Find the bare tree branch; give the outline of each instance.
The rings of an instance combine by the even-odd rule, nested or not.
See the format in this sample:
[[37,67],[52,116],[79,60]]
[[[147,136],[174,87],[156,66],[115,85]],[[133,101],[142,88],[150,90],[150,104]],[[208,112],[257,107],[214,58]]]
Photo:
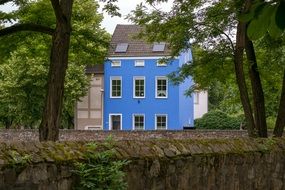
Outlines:
[[12,26],[4,28],[0,30],[0,37],[3,36],[12,34],[18,32],[23,31],[27,31],[38,32],[50,35],[53,35],[54,31],[54,29],[45,26],[34,24],[29,23],[25,24],[16,24]]
[[227,34],[222,30],[215,26],[210,25],[205,23],[196,23],[199,25],[211,28],[216,30],[220,32],[222,36],[223,35],[226,37],[230,44],[233,54],[234,54],[235,50],[235,47],[233,42],[230,36]]

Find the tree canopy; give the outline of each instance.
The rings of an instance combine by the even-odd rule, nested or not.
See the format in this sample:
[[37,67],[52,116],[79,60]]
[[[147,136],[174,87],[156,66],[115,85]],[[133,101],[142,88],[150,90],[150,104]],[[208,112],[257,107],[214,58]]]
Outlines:
[[[41,120],[47,89],[49,66],[49,53],[52,47],[50,43],[52,39],[50,36],[40,33],[32,33],[25,31],[20,33],[16,32],[11,35],[0,38],[0,98],[1,105],[0,112],[0,121],[7,127],[11,125],[17,126],[38,127]],[[69,64],[65,78],[63,110],[63,120],[60,125],[63,127],[69,127],[72,125],[75,102],[87,92],[89,84],[89,80],[85,73],[85,65],[101,64],[105,56],[110,36],[106,31],[102,29],[100,23],[104,17],[97,11],[99,7],[98,3],[92,0],[87,0],[83,3],[78,0],[74,2],[72,17],[72,29],[68,60]],[[19,4],[19,9],[10,13],[5,13],[6,17],[1,17],[3,21],[16,21],[18,25],[25,23],[40,24],[48,28],[54,28],[56,24],[54,11],[49,0],[39,0]],[[9,19],[5,19],[9,16]]]
[[247,33],[249,37],[250,38],[254,40],[258,39],[262,37],[267,33],[272,37],[275,38],[280,37],[284,31],[285,27],[285,1],[281,0],[272,0],[268,1],[256,0],[253,4],[248,12],[242,15],[240,15],[239,19],[245,22],[249,22]]
[[[277,136],[281,136],[285,124],[284,115],[284,91],[282,85],[282,77],[284,69],[283,61],[284,57],[279,52],[284,50],[280,47],[276,46],[277,43],[284,40],[283,36],[284,30],[282,23],[285,22],[284,17],[280,17],[285,11],[281,12],[283,8],[284,1],[254,1],[248,0],[230,1],[226,0],[212,1],[203,1],[199,0],[191,1],[174,1],[171,11],[166,12],[155,7],[156,3],[166,2],[162,0],[149,0],[145,2],[150,5],[153,9],[149,9],[145,4],[140,4],[132,13],[129,17],[135,23],[145,27],[141,35],[150,41],[165,41],[169,42],[172,49],[172,56],[175,56],[185,49],[191,48],[193,50],[194,60],[192,64],[186,65],[171,75],[175,82],[180,82],[191,75],[199,85],[195,85],[192,89],[200,89],[207,88],[213,84],[213,81],[218,81],[222,84],[233,83],[235,78],[240,96],[240,100],[244,111],[250,136],[257,136],[267,137],[266,111],[269,104],[264,101],[268,95],[267,91],[275,93],[275,97],[280,99],[280,104],[273,106],[275,111],[271,110],[277,118],[274,134]],[[260,30],[262,18],[268,16],[265,29]],[[277,52],[268,51],[268,50],[275,45]],[[275,78],[270,74],[275,71]],[[259,39],[259,41],[251,41],[254,39]],[[274,9],[275,12],[267,12]],[[274,26],[273,30],[269,25]],[[267,61],[271,61],[269,65]],[[276,95],[278,91],[280,94]]]

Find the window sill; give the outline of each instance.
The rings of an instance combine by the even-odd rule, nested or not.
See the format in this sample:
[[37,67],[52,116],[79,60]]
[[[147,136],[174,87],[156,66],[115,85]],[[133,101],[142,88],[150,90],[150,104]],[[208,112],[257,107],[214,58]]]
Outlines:
[[157,99],[168,99],[168,97],[154,97]]

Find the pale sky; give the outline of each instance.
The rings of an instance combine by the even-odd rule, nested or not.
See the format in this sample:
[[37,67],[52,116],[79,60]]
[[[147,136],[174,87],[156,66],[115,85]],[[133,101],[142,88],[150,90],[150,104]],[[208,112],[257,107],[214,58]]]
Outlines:
[[[102,25],[108,32],[112,34],[117,24],[130,24],[124,17],[132,11],[130,10],[134,10],[137,4],[138,4],[144,1],[145,0],[119,0],[118,5],[120,9],[120,13],[122,14],[122,17],[112,17],[110,16],[106,13],[104,13],[104,19],[102,23]],[[100,4],[102,4],[101,2]]]
[[[143,2],[145,2],[145,0],[118,0],[118,3],[117,3],[120,9],[120,14],[121,12],[122,16],[121,18],[117,17],[112,17],[105,13],[104,14],[104,19],[102,23],[102,25],[108,32],[112,34],[117,24],[131,24],[128,20],[124,19],[126,15],[128,15],[131,11],[135,9],[137,5]],[[171,7],[173,0],[169,0],[169,2],[168,3],[164,3],[157,7],[165,10],[169,10]],[[100,4],[102,4],[101,2]]]
[[6,11],[4,12],[9,11],[10,11],[16,8],[14,7],[16,6],[11,6],[14,4],[10,3],[6,3],[5,5],[0,5],[0,11]]
[[[104,19],[102,23],[102,27],[104,27],[108,32],[112,34],[117,24],[131,24],[130,22],[124,19],[126,15],[130,13],[131,11],[135,9],[136,5],[142,2],[144,2],[144,0],[117,0],[120,1],[116,4],[118,5],[120,9],[120,14],[121,12],[122,16],[121,18],[117,17],[112,17],[104,13]],[[17,8],[14,6],[13,8],[12,4],[7,4],[3,6],[0,6],[0,11],[12,11],[10,10]],[[172,4],[173,0],[169,0],[169,3],[164,3],[158,7],[164,10],[169,10]]]

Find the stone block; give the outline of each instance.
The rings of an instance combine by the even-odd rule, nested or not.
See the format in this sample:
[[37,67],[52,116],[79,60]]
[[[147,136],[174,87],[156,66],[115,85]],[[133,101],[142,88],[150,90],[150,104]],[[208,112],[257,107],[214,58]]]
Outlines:
[[72,188],[72,179],[70,178],[68,179],[67,177],[66,179],[62,179],[58,181],[57,190],[71,190]]
[[5,169],[3,172],[4,178],[4,184],[8,185],[13,184],[15,184],[17,179],[16,171],[14,170],[9,169]]

